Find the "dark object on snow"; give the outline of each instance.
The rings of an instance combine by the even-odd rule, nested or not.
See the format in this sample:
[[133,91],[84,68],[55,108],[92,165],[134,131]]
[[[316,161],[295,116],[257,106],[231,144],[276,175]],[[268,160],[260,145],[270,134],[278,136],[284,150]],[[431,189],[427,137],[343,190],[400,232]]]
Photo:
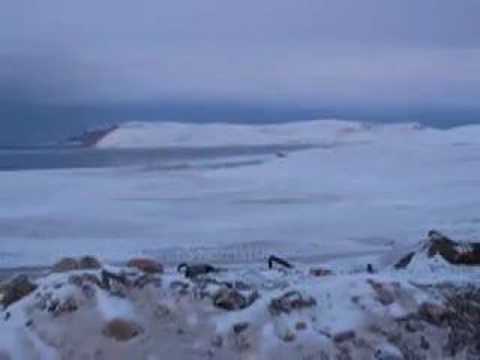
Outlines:
[[20,300],[31,293],[36,290],[37,286],[36,284],[32,283],[26,275],[19,275],[14,278],[8,283],[0,287],[0,304],[5,308],[16,302]]
[[371,274],[375,272],[373,267],[372,264],[367,264],[367,273],[370,273]]
[[101,262],[96,258],[92,256],[87,255],[82,257],[79,260],[79,269],[84,270],[93,270],[100,269],[102,266]]
[[186,278],[194,278],[200,275],[204,275],[206,274],[218,272],[220,270],[208,264],[196,264],[190,265],[186,263],[182,263],[177,267],[177,271],[182,272],[184,268],[184,274]]
[[410,263],[415,255],[415,252],[410,252],[399,260],[394,266],[395,269],[403,269],[407,267]]
[[391,285],[393,284],[385,284],[375,281],[372,279],[367,279],[367,282],[372,288],[376,294],[375,299],[381,303],[382,305],[387,306],[393,304],[395,301],[395,294]]
[[79,259],[70,257],[66,257],[61,259],[56,263],[52,267],[52,272],[67,272],[79,270],[94,270],[101,269],[102,265],[99,260],[92,256],[87,255],[80,258]]
[[224,310],[232,311],[244,309],[250,306],[259,296],[258,292],[254,291],[247,296],[243,294],[239,291],[235,289],[232,289],[224,287],[226,288],[221,288],[218,292],[214,294],[213,299],[213,305],[220,308]]
[[276,263],[286,268],[290,268],[289,269],[293,268],[293,264],[292,266],[290,263],[283,259],[273,255],[271,255],[268,259],[268,265],[269,269],[271,269],[273,268],[273,264]]
[[52,271],[55,272],[67,272],[77,270],[79,270],[79,263],[77,259],[69,257],[67,257],[61,259],[52,266]]
[[312,268],[311,270],[310,268],[309,274],[316,277],[321,277],[326,276],[333,275],[333,274],[332,270],[324,268]]
[[112,280],[117,282],[127,287],[131,284],[130,283],[127,278],[124,274],[117,274],[110,272],[106,270],[102,270],[101,277],[102,288],[106,289],[107,290],[111,290],[111,282]]
[[118,318],[115,318],[107,323],[104,328],[102,332],[104,336],[108,337],[120,342],[125,342],[130,340],[142,334],[144,331],[142,327],[136,323],[132,321]]
[[233,331],[235,334],[239,334],[243,332],[249,328],[250,324],[247,322],[240,322],[233,325]]
[[432,257],[439,253],[446,261],[456,265],[480,265],[480,243],[465,243],[455,242],[442,234],[432,229],[428,234],[429,241],[428,246],[428,256]]
[[128,267],[132,267],[149,274],[163,273],[163,266],[159,263],[152,259],[146,258],[135,258],[130,260],[127,264]]
[[341,343],[347,341],[355,339],[356,335],[355,331],[351,330],[346,331],[335,334],[333,337],[333,340],[337,343]]
[[284,152],[279,151],[278,153],[277,151],[275,155],[279,158],[286,158],[287,156],[288,155]]
[[277,298],[272,299],[269,308],[270,315],[277,316],[283,313],[288,314],[294,310],[300,310],[312,307],[317,305],[316,301],[313,297],[309,296],[304,296],[298,291],[290,291]]
[[[436,255],[439,255],[452,265],[480,265],[480,243],[468,242],[457,242],[452,240],[438,231],[432,230],[428,234],[428,238],[422,250],[426,251],[428,257],[432,257]],[[411,252],[399,260],[394,266],[397,269],[402,269],[407,267],[410,263],[415,255],[415,252]]]

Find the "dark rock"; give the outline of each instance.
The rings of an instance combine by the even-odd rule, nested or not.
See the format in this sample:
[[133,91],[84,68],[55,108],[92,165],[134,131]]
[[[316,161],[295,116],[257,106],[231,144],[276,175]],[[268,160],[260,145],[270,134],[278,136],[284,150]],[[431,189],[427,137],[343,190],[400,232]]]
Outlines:
[[334,342],[339,343],[354,339],[356,335],[355,332],[356,331],[350,330],[348,331],[346,331],[335,334],[333,337]]
[[392,304],[395,302],[395,298],[393,292],[388,289],[386,285],[375,281],[371,279],[368,279],[367,282],[372,288],[375,292],[376,294],[376,300],[378,300],[382,305],[387,306]]
[[88,273],[84,273],[86,274],[74,274],[69,276],[68,281],[69,283],[74,285],[78,287],[82,287],[86,284],[92,284],[98,287],[102,287],[102,283],[98,277],[97,275]]
[[176,280],[170,283],[169,288],[175,292],[181,295],[186,295],[188,294],[188,290],[190,286],[190,284],[188,283]]
[[146,274],[141,276],[134,280],[133,285],[134,287],[142,289],[146,286],[150,284],[154,285],[156,287],[160,287],[162,283],[161,279],[150,274]]
[[16,302],[20,300],[31,293],[37,289],[37,285],[33,283],[29,280],[28,276],[24,275],[18,275],[9,282],[0,288],[0,304],[5,308]]
[[307,324],[303,321],[298,321],[295,325],[295,329],[298,331],[302,331],[307,329]]
[[[454,356],[462,352],[466,349],[470,354],[475,353],[480,353],[479,349],[480,329],[478,325],[480,322],[480,289],[471,284],[470,285],[459,287],[444,287],[442,292],[445,299],[444,306],[446,310],[443,311],[441,319],[441,326],[448,329],[448,340],[443,349],[450,356]],[[475,359],[479,358],[478,355],[470,358]]]
[[333,275],[333,273],[331,270],[323,268],[313,268],[309,270],[310,275],[318,277]]
[[420,339],[420,347],[424,350],[429,350],[430,348],[430,343],[426,340],[425,336],[421,336]]
[[110,321],[106,324],[102,332],[105,336],[113,339],[117,341],[123,342],[128,341],[134,338],[143,333],[143,328],[133,321],[118,318]]
[[102,288],[109,290],[111,290],[113,285],[116,283],[123,285],[124,287],[128,287],[131,285],[129,280],[128,279],[125,274],[122,273],[118,274],[113,273],[106,270],[102,270],[101,275],[101,280]]
[[246,308],[252,304],[258,297],[258,292],[253,292],[248,296],[246,296],[237,290],[228,288],[222,288],[216,292],[213,297],[213,305],[222,309],[230,311],[239,310]]
[[223,345],[223,337],[220,335],[215,335],[211,342],[212,346],[216,347],[217,348],[221,348]]
[[74,297],[68,297],[66,300],[58,305],[55,312],[54,313],[55,316],[59,316],[64,314],[66,313],[70,313],[74,312],[78,310],[78,305]]
[[428,256],[432,257],[438,254],[451,264],[460,265],[480,265],[480,243],[462,243],[454,241],[437,231],[433,230],[428,233],[428,241],[426,245]]
[[93,270],[100,269],[102,266],[101,262],[93,256],[88,256],[88,255],[80,258],[78,262],[79,264],[79,269],[82,270]]
[[442,234],[432,229],[428,234],[427,251],[428,256],[432,257],[438,254],[448,261],[454,263],[457,261],[458,253],[457,249],[456,249],[459,244]]
[[410,263],[415,255],[415,252],[410,252],[399,260],[394,266],[395,270],[396,268],[397,270],[406,268]]
[[86,255],[79,259],[68,257],[60,259],[59,261],[52,266],[52,272],[68,272],[78,270],[96,270],[101,268],[102,266],[101,264],[95,257]]
[[164,270],[162,265],[154,260],[153,259],[145,258],[135,258],[130,260],[127,264],[128,267],[132,267],[137,269],[145,273],[150,274],[154,274],[163,273]]
[[249,323],[247,322],[240,322],[242,323],[237,323],[233,325],[233,331],[235,334],[239,334],[243,332],[248,329],[249,325]]
[[[480,265],[480,243],[470,242],[456,242],[436,230],[430,230],[427,239],[423,247],[423,251],[425,251],[428,257],[440,256],[452,265]],[[415,255],[415,252],[410,252],[402,258],[394,265],[395,269],[402,269],[407,267],[411,262]]]
[[205,275],[211,273],[215,273],[219,271],[220,270],[216,268],[209,264],[194,264],[190,265],[185,263],[181,263],[177,268],[177,272],[182,272],[184,269],[184,274],[186,278],[190,278],[192,279],[197,277],[201,275]]
[[92,147],[99,142],[109,134],[118,129],[118,125],[116,125],[105,128],[101,128],[88,130],[79,135],[68,138],[68,142],[77,143],[83,147]]
[[213,300],[213,304],[217,307],[230,311],[242,309],[247,306],[247,301],[246,297],[239,292],[233,289],[222,288],[214,295]]
[[295,341],[296,337],[296,335],[293,331],[287,330],[281,337],[281,339],[285,342],[291,342]]
[[54,272],[67,272],[77,270],[79,270],[80,267],[78,259],[68,257],[67,258],[63,258],[53,265],[52,270]]
[[410,319],[406,321],[405,325],[405,329],[407,332],[414,333],[416,332],[425,330],[425,326],[421,323],[421,321],[413,319]]
[[58,299],[55,299],[50,302],[47,308],[47,311],[53,313],[56,311],[58,306],[59,306],[60,302]]
[[449,314],[448,310],[444,306],[436,304],[430,303],[422,303],[419,308],[418,313],[421,319],[433,325],[438,326],[442,326],[448,318]]
[[283,313],[288,314],[293,311],[311,307],[316,306],[316,301],[312,296],[304,297],[300,292],[296,291],[290,291],[281,296],[277,298],[272,299],[269,307],[269,311],[273,316],[277,316]]

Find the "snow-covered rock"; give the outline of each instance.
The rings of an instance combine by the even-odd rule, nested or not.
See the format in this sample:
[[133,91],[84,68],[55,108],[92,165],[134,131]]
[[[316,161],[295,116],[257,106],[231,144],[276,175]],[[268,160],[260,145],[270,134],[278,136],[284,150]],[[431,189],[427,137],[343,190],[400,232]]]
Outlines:
[[309,267],[295,262],[290,269],[247,266],[243,269],[226,267],[219,271],[189,277],[173,268],[166,268],[163,274],[148,274],[131,267],[105,266],[101,269],[76,270],[39,277],[32,292],[18,299],[0,314],[0,355],[13,359],[133,359],[175,358],[180,359],[365,359],[439,359],[475,358],[477,353],[478,325],[480,318],[480,268],[437,262],[437,256],[415,257],[418,269],[420,261],[424,263],[422,277],[410,265],[401,271],[389,266],[372,273],[342,264],[329,264],[335,271],[327,276],[312,274]]

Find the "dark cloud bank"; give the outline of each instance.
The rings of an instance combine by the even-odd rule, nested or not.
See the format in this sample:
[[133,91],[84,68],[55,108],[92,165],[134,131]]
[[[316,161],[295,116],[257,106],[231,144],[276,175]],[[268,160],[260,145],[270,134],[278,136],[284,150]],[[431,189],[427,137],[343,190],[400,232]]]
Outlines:
[[26,141],[45,141],[98,124],[134,120],[223,121],[271,122],[326,117],[336,117],[377,121],[420,121],[439,127],[480,121],[480,2],[473,0],[449,1],[423,0],[371,1],[339,0],[292,1],[276,0],[231,2],[206,0],[120,2],[111,0],[82,2],[18,0],[3,4],[0,21],[0,144],[17,144],[20,137]]

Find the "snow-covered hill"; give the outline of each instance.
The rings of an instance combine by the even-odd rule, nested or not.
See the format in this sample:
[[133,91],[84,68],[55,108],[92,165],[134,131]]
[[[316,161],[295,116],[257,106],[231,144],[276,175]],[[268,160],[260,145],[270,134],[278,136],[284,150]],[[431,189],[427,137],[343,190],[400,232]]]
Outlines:
[[408,140],[426,144],[437,143],[452,143],[479,142],[480,125],[473,125],[444,130],[426,128],[416,123],[411,123],[384,125],[375,125],[351,121],[329,120],[310,121],[269,125],[239,125],[219,123],[207,124],[198,124],[159,122],[153,123],[127,123],[105,134],[103,138],[99,140],[96,146],[100,148],[136,148],[167,147],[175,146],[180,147],[246,146],[281,144],[328,145],[342,143],[374,141],[378,140],[399,141]]

